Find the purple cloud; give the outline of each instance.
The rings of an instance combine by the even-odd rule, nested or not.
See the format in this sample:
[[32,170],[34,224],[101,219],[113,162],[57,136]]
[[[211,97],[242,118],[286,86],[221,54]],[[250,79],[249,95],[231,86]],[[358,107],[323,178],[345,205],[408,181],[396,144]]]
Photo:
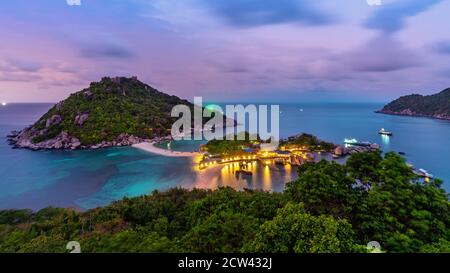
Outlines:
[[435,52],[442,54],[450,54],[450,41],[440,41],[433,45],[433,48]]
[[384,36],[382,36],[368,42],[367,44],[344,57],[342,61],[350,66],[352,70],[362,72],[388,72],[406,69],[420,65],[422,62],[419,56],[412,51],[406,48],[392,38]]
[[134,53],[127,47],[119,43],[113,42],[101,41],[103,42],[84,44],[79,47],[81,57],[92,59],[99,58],[129,59],[134,57]]
[[264,25],[287,23],[300,23],[306,25],[324,25],[332,23],[336,20],[334,17],[321,11],[314,5],[314,1],[306,0],[225,0],[209,1],[204,1],[206,5],[229,24],[236,27],[252,27]]
[[405,20],[409,17],[414,16],[428,9],[434,5],[442,1],[443,0],[400,0],[393,3],[387,4],[383,4],[375,14],[368,19],[365,24],[368,28],[377,29],[385,33],[393,33],[398,31],[405,27]]

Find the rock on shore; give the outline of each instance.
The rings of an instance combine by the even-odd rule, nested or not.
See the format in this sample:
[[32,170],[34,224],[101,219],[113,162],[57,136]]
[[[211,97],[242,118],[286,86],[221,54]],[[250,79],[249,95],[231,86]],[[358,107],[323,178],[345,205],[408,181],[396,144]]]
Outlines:
[[21,148],[26,149],[30,149],[35,151],[40,150],[65,150],[88,149],[97,149],[111,147],[131,146],[132,145],[144,142],[159,141],[170,139],[170,136],[156,139],[145,139],[126,134],[120,134],[118,137],[111,141],[105,141],[92,145],[82,145],[79,139],[71,136],[67,133],[63,131],[55,137],[35,144],[32,139],[41,133],[33,127],[28,127],[21,131],[12,131],[7,137],[9,144],[13,146],[16,149]]

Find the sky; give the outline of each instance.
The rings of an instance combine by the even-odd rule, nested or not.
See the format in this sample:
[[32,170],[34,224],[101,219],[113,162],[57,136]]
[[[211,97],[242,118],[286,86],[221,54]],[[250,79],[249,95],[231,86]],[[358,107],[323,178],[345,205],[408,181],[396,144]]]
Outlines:
[[68,5],[67,0],[13,0],[0,3],[0,102],[56,102],[106,76],[135,76],[157,89],[192,101],[194,96],[203,96],[204,101],[294,102],[311,101],[385,102],[410,93],[431,94],[450,87],[450,31],[449,22],[450,0],[381,0],[381,5],[368,5],[379,0],[105,0],[80,0],[80,5]]

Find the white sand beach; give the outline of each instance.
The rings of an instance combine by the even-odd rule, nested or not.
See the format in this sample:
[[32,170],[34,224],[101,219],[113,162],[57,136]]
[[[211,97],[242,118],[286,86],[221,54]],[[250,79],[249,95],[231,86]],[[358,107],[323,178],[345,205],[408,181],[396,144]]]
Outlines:
[[197,152],[187,152],[175,151],[159,148],[155,146],[156,142],[142,142],[144,143],[140,143],[132,145],[132,147],[146,151],[152,153],[164,156],[173,157],[193,157],[198,156],[201,154]]

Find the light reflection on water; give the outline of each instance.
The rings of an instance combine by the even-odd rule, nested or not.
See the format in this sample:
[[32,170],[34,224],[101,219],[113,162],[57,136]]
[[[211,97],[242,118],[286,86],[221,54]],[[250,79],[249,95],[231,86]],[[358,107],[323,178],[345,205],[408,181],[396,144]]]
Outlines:
[[390,140],[390,136],[386,135],[381,135],[382,143],[387,149],[389,146]]
[[[267,165],[257,162],[253,162],[247,165],[247,168],[243,169],[236,163],[225,164],[201,170],[196,170],[197,174],[197,178],[194,187],[205,188],[231,187],[239,190],[246,189],[260,189],[270,191],[282,191],[287,183],[297,178],[296,167],[292,167],[291,165],[277,165],[272,163]],[[244,170],[252,173],[251,175],[247,174],[239,173],[240,170]]]

